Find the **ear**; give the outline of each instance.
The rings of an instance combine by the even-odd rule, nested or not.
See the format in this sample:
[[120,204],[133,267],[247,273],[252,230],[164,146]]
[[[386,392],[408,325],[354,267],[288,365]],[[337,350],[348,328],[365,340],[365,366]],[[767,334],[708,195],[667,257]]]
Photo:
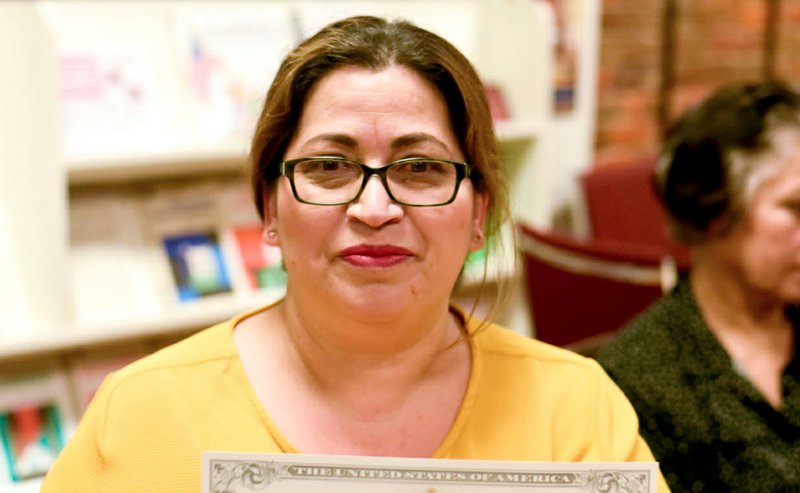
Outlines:
[[489,197],[487,193],[483,192],[475,192],[473,202],[473,219],[472,217],[473,234],[470,249],[470,253],[479,250],[486,244],[486,239],[484,230],[487,216],[489,201]]
[[277,198],[277,187],[268,185],[264,187],[261,199],[263,206],[262,239],[266,245],[277,247],[280,246],[278,231]]

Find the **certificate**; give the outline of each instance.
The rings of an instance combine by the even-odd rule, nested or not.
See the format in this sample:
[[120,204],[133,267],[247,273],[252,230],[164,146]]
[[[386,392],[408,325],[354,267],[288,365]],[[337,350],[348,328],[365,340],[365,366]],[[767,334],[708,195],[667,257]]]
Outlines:
[[204,452],[202,464],[202,493],[246,493],[257,492],[280,493],[413,493],[528,493],[545,492],[574,493],[656,493],[657,484],[657,464],[653,462],[619,463],[565,462],[525,462],[373,457],[291,454]]

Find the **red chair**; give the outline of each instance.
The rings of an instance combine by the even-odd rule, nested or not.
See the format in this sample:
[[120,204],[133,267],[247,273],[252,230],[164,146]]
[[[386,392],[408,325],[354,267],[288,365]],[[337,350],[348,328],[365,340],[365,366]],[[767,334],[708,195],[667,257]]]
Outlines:
[[523,259],[535,337],[543,341],[590,355],[627,322],[645,309],[674,283],[674,266],[667,265],[661,252],[656,248],[633,248],[627,243],[597,240],[584,242],[560,234],[542,231],[525,224],[518,224],[519,244]]
[[678,268],[682,273],[688,269],[690,262],[689,252],[686,246],[674,240],[670,235],[665,212],[655,192],[653,177],[656,159],[646,159],[638,162],[614,164],[590,168],[579,177],[585,203],[592,238],[597,240],[623,242],[649,249],[656,249],[666,256],[670,256],[675,259]]

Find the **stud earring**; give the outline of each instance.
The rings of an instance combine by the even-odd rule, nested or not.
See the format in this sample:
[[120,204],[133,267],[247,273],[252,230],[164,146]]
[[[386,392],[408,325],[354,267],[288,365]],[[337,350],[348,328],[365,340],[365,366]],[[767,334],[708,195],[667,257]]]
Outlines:
[[268,230],[267,232],[267,236],[270,238],[274,238],[277,236],[277,232],[274,230]]

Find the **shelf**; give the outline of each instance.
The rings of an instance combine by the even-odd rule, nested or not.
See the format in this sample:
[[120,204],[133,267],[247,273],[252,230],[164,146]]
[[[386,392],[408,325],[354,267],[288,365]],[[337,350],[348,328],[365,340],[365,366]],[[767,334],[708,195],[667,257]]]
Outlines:
[[235,300],[207,300],[189,305],[177,307],[155,320],[144,320],[129,322],[121,321],[115,324],[91,328],[75,328],[47,338],[25,341],[6,341],[0,349],[0,362],[5,363],[9,362],[36,359],[81,351],[91,351],[92,348],[120,344],[133,341],[144,341],[149,338],[162,339],[187,335],[191,332],[209,327],[244,312],[270,303],[280,298],[281,293],[260,293],[247,301]]
[[[130,156],[96,156],[89,158],[72,160],[65,163],[67,171],[67,179],[70,186],[101,185],[139,181],[180,178],[210,174],[246,174],[248,157],[246,152],[221,149],[211,151],[159,153]],[[499,122],[496,129],[498,139],[502,144],[537,139],[544,126],[544,122],[533,120]]]
[[40,491],[43,482],[43,478],[35,478],[33,479],[29,479],[18,483],[10,484],[3,484],[4,491],[8,493],[36,493]]
[[520,119],[516,120],[502,121],[496,124],[496,132],[498,139],[501,143],[506,142],[514,142],[524,140],[530,140],[539,138],[545,126],[545,121],[538,119]]
[[[44,339],[17,341],[5,341],[0,350],[0,363],[10,363],[66,355],[70,353],[90,351],[94,348],[116,345],[151,339],[168,339],[172,337],[182,337],[224,321],[242,313],[279,300],[283,293],[278,291],[258,293],[248,300],[224,298],[216,300],[212,299],[175,307],[155,319],[146,319],[134,321],[125,321],[94,327],[75,327]],[[515,279],[514,258],[506,258],[504,263],[489,261],[487,280],[491,283]],[[475,269],[465,272],[462,286],[455,295],[471,293],[482,280],[482,269]]]
[[197,152],[180,152],[138,155],[134,156],[100,156],[66,162],[68,183],[72,186],[105,184],[132,181],[163,179],[215,173],[245,173],[247,158],[246,152],[229,149],[216,149],[216,150]]
[[[24,325],[54,329],[31,330],[26,340],[1,335],[0,362],[71,354],[129,341],[176,337],[223,320],[255,305],[240,301],[204,307],[206,301],[163,311],[157,320],[114,322],[93,328],[75,326],[80,319],[70,320],[71,308],[63,287],[71,253],[65,211],[87,197],[119,196],[134,201],[130,218],[138,211],[138,200],[150,199],[151,193],[192,186],[192,181],[217,183],[221,177],[244,181],[247,159],[246,131],[219,138],[203,138],[202,123],[218,123],[215,114],[194,95],[182,72],[192,61],[186,39],[175,37],[177,26],[206,43],[210,53],[226,55],[226,39],[212,40],[209,29],[218,20],[233,27],[243,19],[265,28],[274,27],[278,14],[289,8],[307,29],[327,16],[341,17],[346,10],[380,9],[403,15],[452,40],[474,63],[484,80],[491,81],[503,92],[512,120],[497,123],[496,132],[509,178],[509,195],[519,202],[512,211],[523,219],[546,219],[553,180],[549,168],[560,165],[553,159],[551,97],[553,18],[547,3],[524,0],[500,0],[461,2],[453,1],[427,2],[332,2],[324,8],[317,2],[268,1],[269,8],[247,2],[217,2],[199,11],[179,3],[156,4],[127,2],[123,11],[117,5],[100,7],[84,2],[45,2],[47,9],[24,7],[14,22],[0,23],[13,31],[26,46],[41,45],[39,58],[18,67],[21,76],[8,84],[6,95],[28,90],[26,101],[42,101],[36,108],[20,102],[4,119],[24,128],[34,140],[13,139],[14,146],[3,148],[3,154],[20,163],[13,174],[3,174],[0,208],[11,211],[10,220],[0,216],[0,236],[13,240],[6,246],[0,240],[0,251],[17,264],[0,286],[6,295],[0,329],[10,332]],[[131,47],[140,49],[142,56],[129,58],[134,74],[152,106],[132,106],[131,121],[118,119],[117,107],[109,109],[109,120],[96,122],[94,129],[125,140],[118,146],[97,136],[99,132],[87,132],[85,146],[59,146],[58,85],[51,75],[58,72],[59,47],[67,53],[87,54],[101,69],[114,53],[134,53]],[[490,257],[487,279],[493,284],[518,277],[513,239],[505,239],[500,263]],[[78,116],[103,116],[104,100],[72,100]],[[473,290],[482,279],[482,265],[465,272],[461,289]],[[30,152],[51,149],[35,170],[16,148]],[[245,71],[232,73],[214,72],[218,80],[250,81]],[[57,149],[89,153],[59,161]],[[441,12],[450,12],[455,5],[459,22],[442,22]],[[98,22],[112,12],[123,13],[113,26]],[[88,49],[99,32],[104,40],[103,49]],[[29,229],[29,217],[35,217],[42,228]],[[138,123],[132,134],[115,130]],[[40,73],[26,68],[45,64],[50,64]],[[123,228],[132,229],[130,222],[116,220]],[[50,100],[40,97],[45,89],[52,92]],[[141,147],[130,146],[130,142],[143,142]],[[9,308],[19,308],[11,318]],[[232,51],[249,60],[241,50]],[[85,29],[98,24],[98,31]],[[19,180],[20,169],[27,181]]]
[[[88,158],[67,160],[65,164],[68,182],[72,186],[113,184],[123,182],[164,179],[216,173],[246,173],[248,152],[231,149],[215,149],[206,151],[198,151],[151,153],[121,156],[117,155],[95,156]],[[498,122],[496,129],[497,136],[501,143],[537,139],[544,127],[544,121],[529,119]]]
[[[0,78],[0,121],[9,132],[0,144],[0,154],[9,165],[0,171],[0,260],[0,369],[0,373],[25,377],[50,364],[70,371],[115,353],[150,351],[278,299],[283,292],[253,292],[250,284],[235,284],[232,294],[213,294],[192,302],[178,303],[162,245],[153,243],[168,230],[222,222],[232,210],[253,212],[247,183],[249,124],[225,125],[232,116],[238,118],[243,104],[258,106],[267,82],[260,79],[278,62],[275,39],[296,37],[300,30],[315,30],[318,23],[348,14],[385,11],[391,17],[405,17],[448,38],[473,61],[482,78],[501,89],[511,118],[495,126],[515,218],[542,225],[552,214],[557,183],[570,167],[590,161],[577,153],[591,148],[593,97],[584,86],[595,85],[594,49],[600,0],[577,0],[586,23],[580,25],[582,65],[575,117],[557,123],[552,112],[554,19],[548,2],[525,0],[408,0],[319,2],[314,0],[214,1],[199,6],[188,2],[92,2],[48,1],[15,3],[0,16],[0,29],[11,42],[0,45],[8,76]],[[477,289],[483,279],[483,264],[469,267],[453,297],[468,310],[475,299],[476,317],[492,308],[493,295],[510,289],[510,296],[499,304],[494,321],[531,336],[530,313],[511,228],[503,230],[503,250],[489,259],[485,289]],[[60,82],[111,81],[100,77],[111,68],[125,77],[101,86],[117,96],[122,82],[140,89],[140,104],[114,106],[120,99],[74,99],[66,107]],[[226,188],[218,219],[170,217],[159,221],[170,210],[159,206],[195,186],[203,188],[200,196],[210,201],[214,187]],[[63,79],[64,55],[93,62],[94,79],[80,67]],[[41,479],[12,485],[0,478],[0,490],[20,493],[38,491]],[[194,58],[198,41],[208,54],[233,62],[212,67]],[[203,81],[185,78],[188,73],[215,83],[214,99],[203,99],[197,89]],[[243,24],[256,36],[259,29],[270,36],[236,39],[224,36]],[[141,266],[153,264],[154,279],[143,280]],[[70,214],[83,211],[90,220],[69,222]],[[219,99],[225,90],[235,87],[237,96]],[[230,192],[242,183],[246,198]],[[26,46],[25,57],[19,57],[17,46]],[[78,399],[76,379],[69,390]],[[219,242],[235,240],[222,234]],[[274,40],[259,46],[259,38]]]

